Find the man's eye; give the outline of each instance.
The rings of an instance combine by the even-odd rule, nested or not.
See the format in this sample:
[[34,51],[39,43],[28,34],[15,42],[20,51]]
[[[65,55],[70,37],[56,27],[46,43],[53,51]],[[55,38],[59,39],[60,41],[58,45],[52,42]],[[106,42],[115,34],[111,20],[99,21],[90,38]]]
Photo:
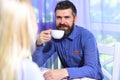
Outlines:
[[58,16],[56,18],[58,19],[62,17]]
[[65,16],[66,19],[71,18],[69,16]]

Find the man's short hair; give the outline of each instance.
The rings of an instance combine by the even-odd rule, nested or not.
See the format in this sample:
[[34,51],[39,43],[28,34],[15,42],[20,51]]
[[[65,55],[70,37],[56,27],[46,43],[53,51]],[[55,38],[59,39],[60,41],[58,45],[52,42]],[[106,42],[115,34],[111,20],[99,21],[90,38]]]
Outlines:
[[74,4],[71,2],[67,0],[66,1],[62,1],[58,2],[55,8],[55,12],[56,14],[56,10],[61,10],[68,9],[72,9],[73,15],[74,16],[76,16],[77,12],[77,10]]

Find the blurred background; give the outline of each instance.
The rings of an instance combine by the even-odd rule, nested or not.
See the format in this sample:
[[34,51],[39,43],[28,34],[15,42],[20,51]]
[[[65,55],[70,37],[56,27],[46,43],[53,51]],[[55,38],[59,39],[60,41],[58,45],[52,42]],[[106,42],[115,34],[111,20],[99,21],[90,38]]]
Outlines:
[[[74,3],[77,9],[78,13],[77,12],[78,18],[78,20],[76,24],[85,28],[86,28],[92,32],[96,38],[98,45],[102,45],[103,47],[100,51],[101,53],[101,51],[113,49],[113,55],[106,54],[104,53],[108,53],[107,52],[100,54],[100,58],[101,62],[108,61],[103,65],[102,65],[105,70],[105,76],[104,80],[120,80],[119,75],[120,77],[120,71],[119,67],[120,61],[113,61],[120,58],[119,45],[115,46],[117,45],[115,44],[119,44],[120,40],[120,0],[69,0],[72,1]],[[31,0],[33,6],[35,11],[39,28],[38,34],[41,30],[49,29],[50,28],[54,29],[55,27],[54,9],[55,6],[58,1],[62,1],[60,0]],[[56,54],[49,60],[47,61],[49,62],[44,65],[52,69],[56,68],[60,68],[61,67],[59,59],[56,59],[57,54]],[[114,78],[113,76],[117,77],[119,78]],[[116,47],[117,47],[118,50],[116,50]],[[105,47],[103,46],[108,46],[106,47],[104,48]],[[51,63],[52,65],[52,66],[50,65]],[[53,63],[54,61],[54,65]],[[114,69],[115,67],[115,70]],[[116,71],[117,70],[117,73]],[[116,72],[116,75],[115,73]]]

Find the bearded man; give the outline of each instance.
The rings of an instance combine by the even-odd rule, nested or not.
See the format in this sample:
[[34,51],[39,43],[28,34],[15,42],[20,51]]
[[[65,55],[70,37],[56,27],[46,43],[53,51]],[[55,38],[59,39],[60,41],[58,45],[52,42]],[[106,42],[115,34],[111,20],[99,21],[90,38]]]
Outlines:
[[91,32],[84,28],[77,25],[75,25],[75,23],[77,20],[77,12],[76,8],[73,3],[67,0],[63,1],[61,1],[57,3],[55,10],[56,22],[56,29],[65,31],[64,36],[62,39],[56,39],[52,38],[51,34],[52,29],[45,30],[40,32],[39,37],[36,43],[37,43],[37,47],[33,55],[32,54],[33,60],[33,61],[37,63],[40,66],[42,66],[56,51],[58,55],[62,64],[63,68],[59,69],[50,70],[48,71],[44,74],[45,80],[61,80],[65,78],[67,78],[67,80],[77,79],[82,80],[94,80],[102,80],[103,78],[102,72],[101,69],[101,65],[99,59],[99,55],[97,45],[95,38]]

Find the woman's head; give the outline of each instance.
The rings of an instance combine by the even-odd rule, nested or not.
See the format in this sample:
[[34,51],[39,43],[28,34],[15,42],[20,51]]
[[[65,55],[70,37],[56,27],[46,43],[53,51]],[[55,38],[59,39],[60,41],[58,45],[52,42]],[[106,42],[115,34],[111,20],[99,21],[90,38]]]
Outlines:
[[[11,68],[11,67],[16,66],[13,68],[12,69],[16,68],[17,62],[18,61],[24,59],[22,58],[27,58],[29,56],[31,52],[31,48],[33,48],[35,42],[37,30],[37,25],[36,21],[35,16],[32,10],[32,7],[25,2],[14,1],[8,1],[8,0],[4,3],[3,1],[2,3],[0,15],[0,45],[0,69],[3,69],[4,71]],[[9,70],[5,73],[12,75]],[[4,80],[12,80],[8,78]],[[14,66],[9,66],[12,65]],[[1,78],[0,80],[2,80]]]
[[30,10],[28,5],[25,4],[27,3],[22,3],[11,1],[12,2],[7,2],[4,4],[3,5],[1,14],[1,18],[0,31],[1,29],[0,34],[0,38],[1,36],[0,40],[1,38],[0,42],[3,41],[1,42],[8,45],[5,46],[12,46],[20,48],[21,51],[22,48],[27,49],[29,50],[31,47],[31,43],[32,43],[36,40],[34,40],[36,35],[37,29],[37,27],[35,21],[35,16],[31,13],[32,11]]

